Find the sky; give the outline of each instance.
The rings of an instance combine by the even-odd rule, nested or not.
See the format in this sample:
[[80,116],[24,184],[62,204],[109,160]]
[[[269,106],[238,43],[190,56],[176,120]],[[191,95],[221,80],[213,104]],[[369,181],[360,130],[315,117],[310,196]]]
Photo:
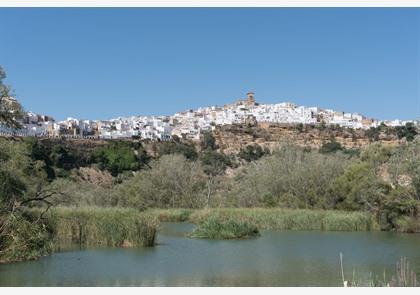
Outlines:
[[348,112],[357,112],[376,119],[420,119],[420,8],[98,8],[0,8],[0,64],[7,72],[6,83],[12,86],[18,99],[26,110],[49,115],[61,120],[70,117],[85,119],[104,119],[132,115],[169,115],[179,111],[212,105],[222,105],[245,97],[247,91],[254,91],[257,102],[266,103],[293,102],[299,105],[314,106]]

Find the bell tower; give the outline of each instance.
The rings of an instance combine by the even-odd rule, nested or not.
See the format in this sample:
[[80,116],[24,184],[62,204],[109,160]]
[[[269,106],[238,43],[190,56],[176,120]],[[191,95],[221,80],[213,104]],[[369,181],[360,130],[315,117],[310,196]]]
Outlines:
[[254,92],[248,92],[247,95],[247,105],[254,105],[255,103]]

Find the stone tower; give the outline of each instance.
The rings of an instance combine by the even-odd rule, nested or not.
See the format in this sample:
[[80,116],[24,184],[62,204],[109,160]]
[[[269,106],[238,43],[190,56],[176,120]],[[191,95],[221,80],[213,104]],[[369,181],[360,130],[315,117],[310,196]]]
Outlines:
[[254,105],[255,103],[254,92],[248,92],[247,95],[247,105]]

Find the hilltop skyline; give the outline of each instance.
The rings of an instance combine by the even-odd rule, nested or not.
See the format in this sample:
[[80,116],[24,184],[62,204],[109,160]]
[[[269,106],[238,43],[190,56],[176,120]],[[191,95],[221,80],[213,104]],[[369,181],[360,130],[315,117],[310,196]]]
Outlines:
[[238,94],[253,90],[259,102],[268,104],[288,101],[305,106],[314,106],[348,112],[355,112],[381,120],[414,120],[420,118],[420,9],[375,9],[289,8],[267,9],[262,8],[176,9],[16,9],[0,8],[0,17],[4,25],[0,27],[5,46],[0,46],[0,63],[6,70],[8,77],[5,82],[16,90],[16,96],[27,110],[50,115],[60,120],[70,117],[89,119],[103,119],[135,115],[169,115],[184,110],[228,103],[238,98]]
[[[222,108],[233,105],[240,101],[244,99],[239,97],[235,100],[226,101],[224,104],[206,105],[199,106],[195,108],[184,108],[169,114],[157,113],[151,114],[133,113],[125,115],[118,115],[111,117],[104,118],[104,117],[95,118],[91,117],[79,117],[72,115],[70,115],[64,118],[57,118],[52,114],[47,113],[43,112],[37,112],[30,110],[26,108],[22,105],[23,109],[25,113],[30,113],[45,116],[53,119],[57,121],[64,121],[68,119],[87,120],[99,121],[104,120],[112,120],[120,118],[141,117],[168,117],[173,116],[177,114],[191,112],[196,112],[201,109],[218,108],[216,109]],[[269,105],[288,104],[293,105],[296,107],[313,108],[317,108],[321,110],[328,110],[334,112],[340,113],[357,114],[369,119],[383,121],[391,121],[395,120],[406,121],[419,121],[420,123],[420,118],[403,119],[399,118],[386,118],[380,119],[373,117],[368,116],[362,112],[358,111],[349,112],[345,110],[335,109],[329,107],[316,105],[317,104],[307,105],[302,105],[298,104],[293,101],[280,101],[268,103],[262,101],[257,98],[256,103],[260,105]],[[20,104],[19,98],[12,97],[12,99],[17,101]],[[255,98],[255,92],[250,90],[246,93],[253,93]]]

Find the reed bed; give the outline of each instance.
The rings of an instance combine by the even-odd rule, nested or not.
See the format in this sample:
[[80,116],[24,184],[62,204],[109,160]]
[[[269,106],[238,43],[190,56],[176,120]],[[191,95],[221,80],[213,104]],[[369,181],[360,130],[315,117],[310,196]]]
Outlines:
[[262,230],[314,230],[337,231],[367,231],[377,229],[377,225],[374,220],[369,214],[360,212],[348,212],[320,210],[288,209],[244,208],[225,208],[221,209],[214,209],[200,210],[196,211],[190,215],[189,220],[194,223],[202,223],[211,218],[216,218],[222,221],[231,219],[239,221],[244,221],[252,223]]
[[243,220],[227,219],[220,219],[215,216],[211,216],[211,217],[199,224],[198,228],[192,232],[191,237],[197,238],[210,239],[234,239],[247,238],[259,236],[259,231],[257,226],[248,221]]
[[54,229],[54,233],[53,242],[56,250],[62,250],[67,248],[76,246],[85,247],[147,247],[154,246],[159,223],[158,219],[152,215],[140,212],[134,209],[106,208],[54,208],[49,212],[47,216]]

